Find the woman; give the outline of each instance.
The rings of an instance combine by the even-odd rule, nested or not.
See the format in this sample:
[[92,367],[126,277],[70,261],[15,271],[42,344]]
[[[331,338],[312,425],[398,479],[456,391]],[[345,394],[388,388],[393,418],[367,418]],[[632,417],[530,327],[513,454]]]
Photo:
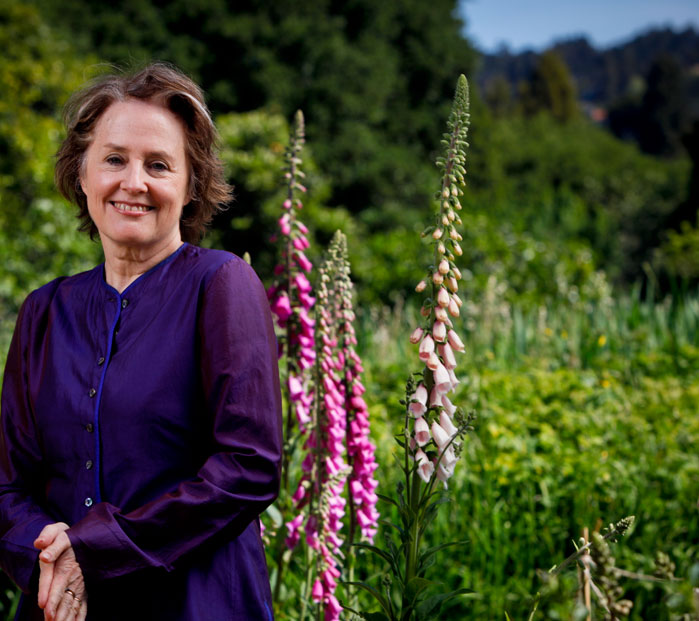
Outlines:
[[281,442],[281,415],[275,340],[264,289],[249,265],[232,254],[194,246],[219,204],[230,197],[215,150],[216,132],[197,86],[175,69],[156,63],[133,75],[104,77],[75,96],[67,109],[68,134],[58,154],[56,177],[59,190],[78,205],[83,229],[100,236],[105,263],[88,272],[56,280],[33,292],[21,307],[7,362],[2,395],[0,474],[0,565],[24,591],[17,618],[58,620],[178,620],[271,619],[271,598],[257,517],[278,493]]

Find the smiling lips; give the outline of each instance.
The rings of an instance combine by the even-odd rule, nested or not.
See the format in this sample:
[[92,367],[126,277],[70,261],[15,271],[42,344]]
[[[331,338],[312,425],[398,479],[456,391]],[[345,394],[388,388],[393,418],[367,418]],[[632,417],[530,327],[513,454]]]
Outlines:
[[144,214],[148,212],[153,210],[153,207],[147,205],[137,204],[132,204],[120,202],[114,202],[110,203],[115,207],[115,209],[121,213],[132,215],[137,215]]

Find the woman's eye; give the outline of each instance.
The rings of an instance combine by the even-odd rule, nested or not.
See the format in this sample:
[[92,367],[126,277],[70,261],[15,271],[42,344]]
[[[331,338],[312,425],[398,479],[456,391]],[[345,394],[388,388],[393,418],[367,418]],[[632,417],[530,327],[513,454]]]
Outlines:
[[120,165],[122,162],[122,158],[119,156],[113,155],[108,157],[107,157],[105,161],[109,164],[112,165]]
[[168,166],[163,162],[157,161],[150,164],[151,168],[157,172],[163,172],[168,170]]

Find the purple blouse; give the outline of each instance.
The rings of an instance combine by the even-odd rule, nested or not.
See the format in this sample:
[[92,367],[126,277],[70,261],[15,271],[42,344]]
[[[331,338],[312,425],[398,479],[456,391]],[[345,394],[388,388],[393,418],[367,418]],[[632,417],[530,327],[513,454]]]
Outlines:
[[281,447],[281,410],[275,337],[265,291],[251,268],[233,254],[186,245],[133,282],[121,295],[104,281],[102,266],[75,276],[57,279],[32,293],[21,308],[6,365],[2,396],[0,471],[0,565],[25,593],[17,619],[44,619],[36,603],[38,552],[31,544],[45,525],[62,520],[71,526],[67,532],[86,581],[89,620],[263,620],[272,618],[269,583],[257,517],[278,494]]

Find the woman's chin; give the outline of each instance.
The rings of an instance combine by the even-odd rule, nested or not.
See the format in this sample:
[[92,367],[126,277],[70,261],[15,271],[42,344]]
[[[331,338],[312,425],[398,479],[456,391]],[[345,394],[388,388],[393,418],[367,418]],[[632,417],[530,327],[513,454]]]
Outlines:
[[153,238],[152,232],[136,225],[120,227],[116,230],[105,232],[100,231],[100,237],[104,243],[106,241],[118,246],[148,246],[155,242]]

